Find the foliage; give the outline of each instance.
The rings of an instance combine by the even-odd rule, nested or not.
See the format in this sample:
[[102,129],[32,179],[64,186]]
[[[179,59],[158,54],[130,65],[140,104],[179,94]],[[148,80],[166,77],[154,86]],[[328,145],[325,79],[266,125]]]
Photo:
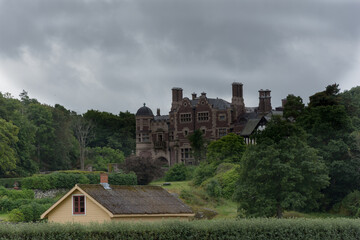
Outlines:
[[109,174],[109,183],[115,185],[136,185],[137,183],[137,177],[135,173],[124,174],[120,173],[113,173]]
[[349,216],[354,216],[359,217],[360,215],[360,192],[357,190],[355,190],[347,195],[341,202],[340,205],[339,213]]
[[6,188],[13,188],[16,181],[19,187],[21,186],[21,182],[22,178],[0,178],[0,186],[2,186]]
[[107,147],[119,150],[124,153],[125,156],[129,156],[133,152],[135,151],[135,116],[127,111],[125,112],[120,112],[118,116],[111,113],[97,111],[95,110],[89,110],[84,114],[84,118],[94,123],[94,128],[95,138],[90,141],[88,145],[92,148],[97,147]]
[[30,204],[20,206],[20,207],[11,211],[9,215],[9,220],[12,222],[32,222],[39,221],[40,219],[41,214],[47,210],[51,205],[52,204],[39,204],[35,202],[28,203]]
[[195,164],[197,164],[205,158],[206,153],[206,149],[205,144],[206,146],[206,141],[201,130],[198,129],[194,131],[194,133],[188,136],[188,141],[189,139],[191,147],[193,153],[194,161],[195,159]]
[[300,209],[311,210],[319,207],[317,200],[322,197],[320,190],[327,186],[329,179],[327,173],[327,169],[325,165],[318,156],[316,150],[308,146],[305,140],[305,136],[303,131],[290,122],[284,121],[279,118],[273,118],[265,130],[257,135],[257,144],[250,147],[242,159],[240,170],[240,176],[236,192],[236,199],[240,203],[240,207],[246,211],[246,215],[251,216],[273,216],[282,217],[282,211],[287,210]]
[[121,151],[117,149],[113,149],[109,147],[96,147],[94,148],[88,148],[88,156],[87,163],[92,165],[97,171],[107,171],[108,169],[108,164],[111,163],[120,163],[124,162],[124,155]]
[[146,185],[156,178],[162,177],[164,173],[161,167],[161,162],[150,158],[136,157],[138,156],[134,156],[126,158],[122,168],[128,173],[133,172],[136,174],[138,183],[140,185]]
[[291,94],[287,96],[283,114],[284,118],[288,119],[290,118],[295,119],[299,116],[301,115],[304,110],[305,106],[304,106],[302,98],[299,96],[297,97]]
[[0,189],[0,197],[6,196],[10,199],[12,200],[19,199],[33,199],[34,197],[34,192],[31,190],[15,190],[11,189],[11,190],[5,188],[1,186]]
[[18,140],[17,136],[19,131],[18,127],[17,127],[10,122],[8,122],[4,119],[0,119],[0,174],[12,170],[16,167],[17,156],[15,147]]
[[168,181],[182,181],[186,180],[187,176],[187,167],[183,164],[181,163],[173,165],[166,173],[165,176],[165,180]]
[[240,161],[241,158],[246,149],[246,146],[243,137],[239,136],[234,133],[230,133],[225,136],[217,140],[210,143],[207,150],[207,161],[216,165],[218,165],[223,162],[235,163]]
[[296,240],[300,239],[327,240],[341,239],[354,240],[359,238],[360,227],[359,220],[355,219],[282,219],[248,219],[244,220],[215,220],[193,221],[189,222],[185,221],[168,221],[152,223],[145,222],[133,223],[125,223],[123,222],[87,225],[75,224],[50,224],[46,223],[10,224],[6,224],[0,225],[0,236],[4,239],[45,239],[47,240],[60,239],[164,239],[175,240],[180,238],[183,239],[268,239],[285,240],[289,239]]
[[222,191],[221,187],[219,183],[216,179],[212,178],[205,186],[205,189],[206,191],[209,195],[211,197],[217,198],[222,196]]
[[[224,165],[226,164],[222,164],[218,166],[216,173],[217,173],[214,178],[217,179],[221,187],[222,197],[227,199],[231,199],[233,196],[235,189],[237,181],[238,181],[240,169],[239,165],[232,164]],[[227,166],[232,168],[228,168],[230,169],[225,170]]]
[[210,178],[214,176],[216,170],[216,166],[213,164],[208,164],[204,162],[203,161],[195,170],[193,180],[194,185],[198,186],[202,184],[205,180]]

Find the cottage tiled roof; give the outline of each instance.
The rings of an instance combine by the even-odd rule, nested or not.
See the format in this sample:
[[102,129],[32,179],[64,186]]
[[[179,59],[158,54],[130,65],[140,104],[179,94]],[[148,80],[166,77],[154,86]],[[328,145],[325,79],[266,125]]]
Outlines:
[[110,185],[111,190],[104,189],[102,185],[98,184],[87,185],[79,184],[78,187],[79,187],[114,215],[121,214],[170,214],[189,213],[193,213],[189,207],[183,203],[177,198],[173,196],[163,188],[156,186],[124,186]]

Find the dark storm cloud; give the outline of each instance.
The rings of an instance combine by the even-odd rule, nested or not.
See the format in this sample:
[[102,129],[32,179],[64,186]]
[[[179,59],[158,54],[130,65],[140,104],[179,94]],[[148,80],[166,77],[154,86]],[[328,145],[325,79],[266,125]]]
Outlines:
[[[144,102],[154,110],[160,106],[163,114],[170,109],[171,87],[183,87],[185,96],[190,97],[192,92],[207,92],[209,97],[220,97],[231,100],[231,83],[236,80],[244,83],[245,105],[255,107],[259,88],[268,88],[272,90],[273,106],[280,106],[280,99],[291,93],[302,96],[306,102],[309,95],[322,90],[329,84],[336,82],[341,83],[346,76],[352,76],[360,58],[358,50],[360,43],[359,13],[360,1],[320,0],[291,1],[285,0],[266,1],[239,0],[184,0],[180,1],[158,0],[147,1],[83,0],[0,0],[0,87],[2,92],[16,89],[15,96],[23,89],[29,90],[30,96],[51,104],[58,103],[74,110],[82,112],[92,108],[116,113],[127,110],[134,112]],[[353,86],[358,83],[354,79]]]

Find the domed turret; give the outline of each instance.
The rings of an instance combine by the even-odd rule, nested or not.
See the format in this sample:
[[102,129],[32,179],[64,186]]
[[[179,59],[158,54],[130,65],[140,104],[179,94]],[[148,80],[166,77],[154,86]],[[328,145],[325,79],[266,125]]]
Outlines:
[[137,114],[136,112],[136,116],[154,116],[152,110],[149,108],[145,106],[146,104],[144,103],[144,106],[138,109]]

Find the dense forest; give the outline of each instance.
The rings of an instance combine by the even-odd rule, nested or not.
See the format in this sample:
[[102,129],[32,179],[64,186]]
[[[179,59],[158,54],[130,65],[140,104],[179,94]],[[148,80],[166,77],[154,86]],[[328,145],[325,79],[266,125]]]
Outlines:
[[16,99],[8,93],[0,94],[0,177],[20,177],[27,176],[40,171],[47,171],[84,168],[88,163],[98,170],[105,170],[108,163],[121,162],[135,150],[135,116],[128,112],[120,112],[119,115],[91,110],[82,115],[73,112],[58,104],[51,106],[39,103],[36,99],[30,98],[24,90],[20,95],[20,99]]

